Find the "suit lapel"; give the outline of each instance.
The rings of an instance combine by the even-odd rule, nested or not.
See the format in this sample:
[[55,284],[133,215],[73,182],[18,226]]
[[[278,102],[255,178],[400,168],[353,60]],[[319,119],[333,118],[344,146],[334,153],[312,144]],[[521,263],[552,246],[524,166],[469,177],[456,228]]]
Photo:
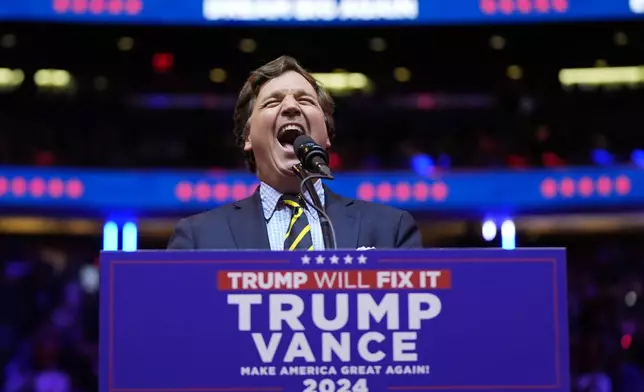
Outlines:
[[360,212],[357,208],[353,208],[354,200],[340,196],[332,192],[325,186],[325,204],[326,212],[332,223],[335,230],[338,249],[356,249],[358,245],[359,232]]
[[229,226],[237,249],[263,249],[270,250],[270,246],[265,219],[262,213],[261,200],[258,187],[254,194],[250,197],[239,201],[233,204],[233,209],[228,217]]

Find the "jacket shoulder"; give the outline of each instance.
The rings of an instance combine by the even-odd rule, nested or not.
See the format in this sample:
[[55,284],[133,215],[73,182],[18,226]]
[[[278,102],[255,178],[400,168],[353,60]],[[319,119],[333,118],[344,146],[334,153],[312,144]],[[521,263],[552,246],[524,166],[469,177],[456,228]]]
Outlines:
[[228,216],[230,212],[236,209],[235,203],[230,203],[212,209],[183,218],[180,220],[185,224],[189,224],[193,228],[200,228],[210,223],[220,221]]
[[175,226],[173,233],[168,244],[167,248],[176,250],[185,249],[199,249],[203,248],[204,238],[208,238],[210,234],[217,230],[228,222],[227,216],[236,207],[231,203],[200,213],[196,214],[180,219]]
[[373,232],[372,246],[379,248],[400,248],[419,249],[423,247],[422,242],[422,237],[417,223],[413,217],[409,212],[393,207],[371,202],[361,201],[356,201],[362,211],[362,215],[367,228]]

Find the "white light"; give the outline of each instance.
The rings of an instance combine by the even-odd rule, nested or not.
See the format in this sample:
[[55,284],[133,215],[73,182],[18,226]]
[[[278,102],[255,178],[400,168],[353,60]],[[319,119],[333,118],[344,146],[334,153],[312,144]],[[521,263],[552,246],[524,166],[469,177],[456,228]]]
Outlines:
[[629,3],[630,8],[633,13],[644,13],[644,0],[630,0]]
[[118,227],[116,223],[111,221],[105,223],[103,230],[103,250],[110,251],[114,251],[118,250]]
[[637,301],[637,293],[634,291],[629,291],[625,296],[625,302],[628,307],[630,307],[634,306]]
[[516,245],[516,234],[515,225],[512,220],[507,220],[502,223],[501,230],[502,244],[502,248],[506,250],[510,250],[515,249]]
[[497,234],[497,228],[496,224],[492,221],[488,220],[483,223],[482,228],[482,234],[483,238],[487,241],[493,241]]
[[122,231],[122,251],[137,251],[138,233],[137,225],[132,222],[128,222],[124,224]]
[[98,290],[99,286],[100,278],[98,269],[92,265],[84,265],[79,272],[79,279],[82,286],[85,291],[89,293],[94,293]]

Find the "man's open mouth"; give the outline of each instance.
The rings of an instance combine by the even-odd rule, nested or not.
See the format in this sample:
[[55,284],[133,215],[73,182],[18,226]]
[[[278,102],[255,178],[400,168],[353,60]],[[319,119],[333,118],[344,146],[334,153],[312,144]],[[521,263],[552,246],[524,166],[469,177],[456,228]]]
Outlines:
[[298,124],[286,124],[279,129],[277,139],[282,146],[291,148],[294,142],[297,137],[306,134],[305,130],[303,126]]

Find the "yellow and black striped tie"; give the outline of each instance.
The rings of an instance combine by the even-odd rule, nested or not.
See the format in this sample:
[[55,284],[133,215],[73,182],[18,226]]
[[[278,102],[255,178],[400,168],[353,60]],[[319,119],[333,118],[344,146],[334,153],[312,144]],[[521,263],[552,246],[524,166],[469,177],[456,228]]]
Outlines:
[[292,212],[288,230],[285,237],[284,250],[313,250],[313,246],[311,230],[308,220],[303,208],[305,201],[298,196],[288,195],[284,195],[282,198],[282,202],[290,208]]

